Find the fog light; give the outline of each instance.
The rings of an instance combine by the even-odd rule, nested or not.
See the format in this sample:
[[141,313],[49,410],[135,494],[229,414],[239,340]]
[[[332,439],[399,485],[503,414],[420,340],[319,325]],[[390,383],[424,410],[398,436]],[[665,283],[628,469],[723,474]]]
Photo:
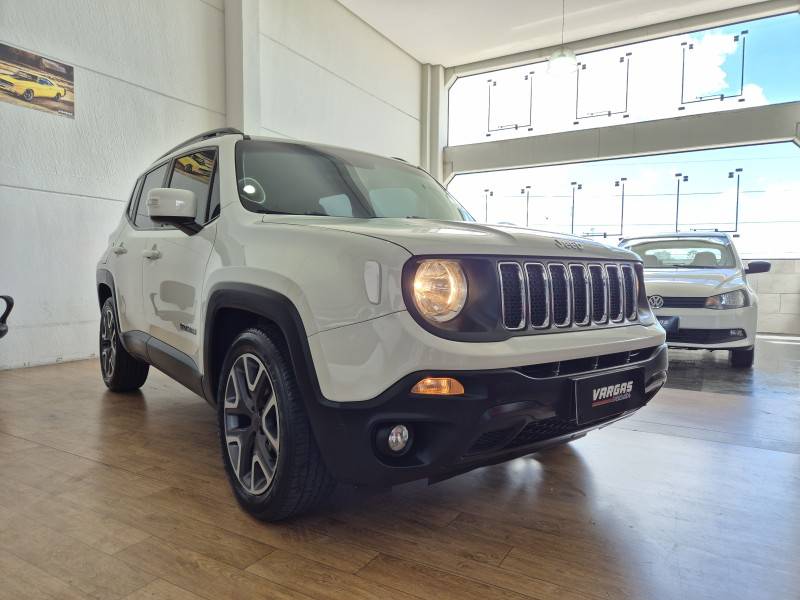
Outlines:
[[411,389],[411,393],[427,395],[463,395],[465,392],[464,386],[458,381],[449,377],[429,377],[421,380]]
[[395,425],[389,432],[387,443],[390,450],[395,453],[403,452],[407,447],[410,437],[409,430],[405,425],[399,424],[401,425]]

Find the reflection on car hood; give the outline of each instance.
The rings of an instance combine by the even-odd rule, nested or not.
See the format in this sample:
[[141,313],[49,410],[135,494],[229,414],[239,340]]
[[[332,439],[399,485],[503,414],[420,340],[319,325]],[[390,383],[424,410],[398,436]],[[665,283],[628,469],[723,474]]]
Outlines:
[[[636,255],[619,247],[607,245],[597,241],[517,227],[424,219],[396,218],[383,218],[367,219],[315,216],[276,215],[264,215],[263,223],[279,223],[328,228],[378,238],[400,245],[415,255],[436,255],[477,254],[558,257],[564,256],[605,259],[638,260]],[[575,248],[563,242],[577,243],[581,247]]]
[[723,269],[719,268],[703,268],[649,269],[644,270],[647,295],[654,295],[684,297],[703,297],[745,287],[745,282],[741,271],[736,268]]

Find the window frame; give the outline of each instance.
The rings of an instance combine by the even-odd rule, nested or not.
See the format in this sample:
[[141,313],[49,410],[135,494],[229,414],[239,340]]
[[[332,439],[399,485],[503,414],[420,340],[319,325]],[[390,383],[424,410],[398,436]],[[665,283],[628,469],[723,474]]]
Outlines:
[[168,170],[168,178],[166,181],[166,187],[171,187],[171,184],[175,169],[175,163],[180,159],[198,153],[206,151],[213,151],[215,156],[214,159],[214,167],[209,179],[208,192],[205,201],[204,219],[202,223],[197,223],[198,228],[202,228],[218,218],[219,214],[214,219],[210,219],[210,204],[215,181],[218,176],[220,151],[219,146],[211,145],[193,149],[184,153],[175,156],[170,162],[170,167]]
[[217,219],[219,215],[209,220],[210,201],[213,191],[214,181],[219,173],[219,161],[220,151],[219,146],[205,146],[200,148],[196,148],[177,155],[165,161],[160,162],[140,175],[134,189],[134,197],[131,201],[136,204],[132,211],[126,211],[127,220],[133,229],[139,231],[151,231],[180,230],[175,225],[167,225],[160,227],[140,227],[135,224],[135,220],[141,200],[143,185],[148,175],[166,165],[167,168],[161,183],[161,187],[169,187],[174,169],[175,162],[180,158],[206,150],[213,150],[216,156],[214,168],[209,185],[209,191],[206,198],[205,211],[205,221],[201,224],[197,223],[198,231]]

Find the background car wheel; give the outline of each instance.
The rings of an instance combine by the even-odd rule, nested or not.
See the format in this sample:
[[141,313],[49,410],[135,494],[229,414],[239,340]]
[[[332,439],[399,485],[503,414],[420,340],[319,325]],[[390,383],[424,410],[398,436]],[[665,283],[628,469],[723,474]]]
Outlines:
[[109,298],[104,302],[101,312],[101,318],[99,340],[99,352],[102,376],[105,384],[110,390],[117,392],[126,392],[138,389],[144,384],[149,372],[149,365],[131,356],[124,348],[120,342],[113,299]]
[[729,350],[729,360],[732,367],[739,368],[752,368],[754,361],[754,347],[749,348]]
[[57,102],[61,100],[61,96],[62,97],[60,93],[57,93],[54,98]]
[[310,510],[331,494],[336,484],[322,460],[311,429],[292,369],[282,351],[269,335],[260,329],[247,329],[236,338],[228,351],[222,367],[217,396],[218,426],[224,466],[237,500],[246,511],[261,520],[276,521]]
[[34,97],[34,93],[32,89],[27,89],[23,94],[23,98],[27,101],[32,101]]

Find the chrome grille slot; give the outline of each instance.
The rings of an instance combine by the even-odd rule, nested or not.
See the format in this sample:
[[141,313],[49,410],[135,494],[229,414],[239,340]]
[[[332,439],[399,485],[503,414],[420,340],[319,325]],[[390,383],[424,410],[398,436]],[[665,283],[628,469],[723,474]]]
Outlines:
[[557,263],[550,263],[548,267],[550,278],[550,284],[553,324],[557,327],[568,327],[571,323],[571,294],[568,270],[563,264]]
[[625,318],[630,321],[636,320],[638,312],[637,299],[637,288],[635,278],[636,276],[631,266],[626,264],[621,266],[621,270],[623,278],[624,300],[624,308]]
[[498,266],[501,282],[501,299],[503,324],[506,329],[513,330],[522,329],[525,325],[525,294],[522,270],[520,264],[513,262],[500,262]]
[[589,324],[590,320],[590,286],[585,265],[580,264],[570,264],[569,267],[572,285],[573,309],[573,315],[574,323],[579,326],[584,326]]
[[550,301],[549,284],[546,270],[543,264],[539,263],[527,263],[525,266],[527,279],[529,314],[530,323],[533,328],[538,329],[549,327],[550,311]]
[[592,296],[592,322],[600,324],[607,322],[608,318],[608,292],[606,282],[606,277],[602,265],[596,264],[590,264],[589,268]]
[[606,267],[609,302],[609,317],[612,322],[619,322],[623,320],[623,310],[622,287],[620,280],[620,273],[618,265],[608,264]]

